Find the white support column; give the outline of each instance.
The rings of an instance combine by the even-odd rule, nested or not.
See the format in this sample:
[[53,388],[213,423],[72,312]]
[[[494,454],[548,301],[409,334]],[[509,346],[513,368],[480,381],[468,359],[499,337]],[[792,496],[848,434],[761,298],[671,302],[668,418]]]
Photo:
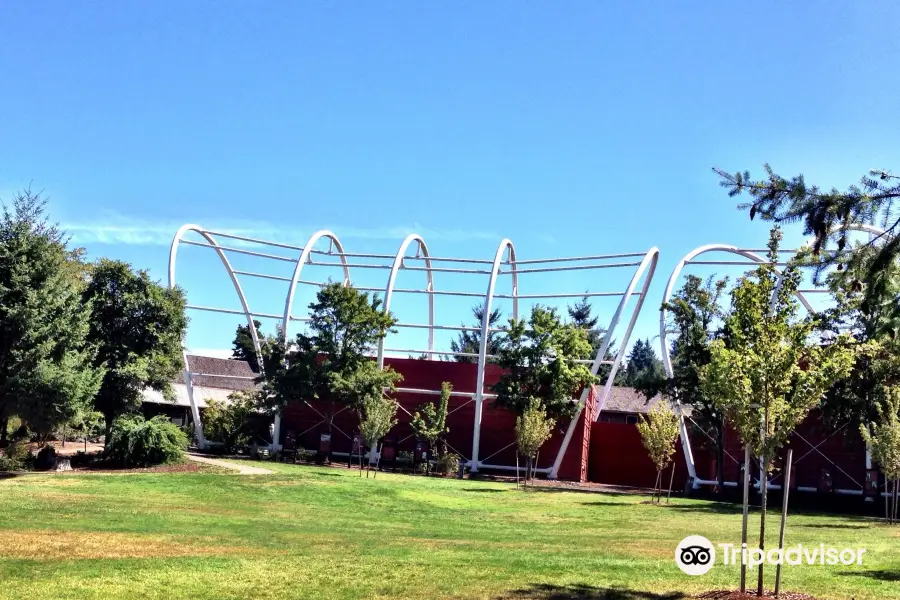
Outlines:
[[[169,288],[176,288],[176,267],[178,247],[185,234],[191,231],[198,233],[214,248],[229,276],[237,294],[247,321],[254,347],[258,357],[261,357],[261,349],[256,329],[249,306],[236,274],[224,252],[213,237],[205,230],[196,224],[185,224],[176,233],[171,244],[168,269]],[[192,408],[192,412],[201,449],[205,447],[206,443],[202,431],[202,424],[199,413],[193,398],[193,388],[190,377],[190,367],[188,363],[187,352],[182,339],[183,356],[185,372],[185,381]]]
[[504,239],[500,244],[496,252],[485,297],[477,371],[477,376],[475,390],[475,410],[473,430],[473,440],[472,457],[469,464],[471,472],[478,472],[479,460],[480,431],[484,396],[484,382],[486,362],[487,347],[490,331],[490,315],[497,276],[499,272],[504,252],[509,251],[508,258],[511,267],[513,294],[513,318],[518,318],[517,283],[515,249],[513,243],[508,239]]
[[206,440],[204,434],[198,406],[194,397],[194,393],[191,373],[185,357],[185,362],[186,368],[184,372],[184,379],[188,396],[190,408],[195,427],[195,430],[198,443],[198,447],[202,450],[206,448]]
[[[640,278],[649,265],[649,271],[645,279],[640,297],[632,315],[606,382],[602,394],[598,400],[600,405],[595,413],[595,420],[599,418],[599,414],[607,399],[633,329],[644,302],[658,262],[659,250],[654,247],[647,252],[642,262],[634,274],[625,293],[622,297],[605,333],[603,342],[595,357],[591,370],[592,375],[596,375],[603,361],[615,330],[623,312]],[[564,438],[548,476],[549,479],[556,479],[567,449],[570,443],[582,411],[590,393],[590,388],[586,387],[579,398],[579,406],[568,427]]]

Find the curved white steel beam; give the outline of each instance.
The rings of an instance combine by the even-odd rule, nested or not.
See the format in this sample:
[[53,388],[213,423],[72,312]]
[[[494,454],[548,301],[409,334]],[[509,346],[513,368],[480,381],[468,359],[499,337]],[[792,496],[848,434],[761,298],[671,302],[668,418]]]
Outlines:
[[[754,253],[730,245],[712,244],[697,248],[683,257],[673,271],[667,283],[660,312],[660,339],[662,360],[667,377],[673,377],[673,369],[666,336],[666,322],[667,312],[666,307],[674,290],[674,286],[686,264],[698,256],[708,252],[726,252],[740,255],[759,263],[766,263],[766,259]],[[686,464],[689,474],[693,479],[695,488],[704,483],[711,483],[697,478],[694,460],[687,427],[679,406],[679,414],[682,446]],[[853,224],[848,229],[852,231],[857,231],[875,236],[883,235],[885,231],[877,227],[864,224]],[[815,312],[802,292],[796,292],[797,298],[809,312]],[[779,288],[783,279],[779,278],[778,284]],[[867,451],[867,465],[869,459]],[[775,297],[773,292],[773,303]]]
[[[676,266],[671,274],[666,286],[660,311],[660,333],[661,355],[664,368],[667,377],[673,377],[673,369],[666,334],[667,311],[666,306],[670,299],[677,281],[686,264],[698,256],[710,252],[723,252],[735,254],[749,259],[759,264],[768,263],[767,259],[755,253],[730,245],[714,244],[699,247],[685,255]],[[695,464],[687,426],[679,403],[677,407],[682,448],[688,473],[697,487],[699,480],[696,473]],[[796,292],[797,298],[810,313],[814,311],[805,296],[802,292]],[[779,270],[775,268],[775,272],[780,274]]]
[[[622,297],[605,333],[603,342],[596,355],[591,368],[592,375],[596,375],[603,361],[616,328],[623,312],[637,284],[645,270],[649,269],[641,290],[641,294],[630,319],[604,387],[603,393],[599,400],[599,405],[594,416],[596,422],[609,394],[635,324],[644,303],[658,263],[659,253],[658,248],[653,247],[645,254],[644,258],[634,274],[625,293]],[[591,391],[591,387],[585,387],[581,394],[577,411],[570,422],[564,438],[547,478],[556,479],[566,451],[570,443],[587,399]]]
[[[198,225],[192,224],[186,224],[179,228],[173,239],[170,249],[168,272],[169,288],[176,288],[175,278],[178,247],[185,234],[191,231],[198,233],[214,248],[229,275],[239,299],[247,320],[256,354],[261,358],[261,350],[257,332],[246,298],[235,273],[227,257],[214,238]],[[186,349],[182,342],[185,371],[185,383],[187,390],[198,439],[201,449],[205,447],[206,443],[200,418],[199,411],[193,396],[193,387],[191,379]]]
[[[402,243],[394,259],[385,292],[383,307],[385,313],[389,312],[398,271],[404,266],[404,256],[410,244],[415,241],[424,256],[427,278],[427,291],[431,293],[434,289],[432,268],[430,256],[424,239],[417,234],[409,234]],[[434,308],[434,294],[428,293],[428,300],[429,305],[428,340],[429,360],[433,360],[435,315]],[[377,362],[379,369],[384,367],[384,338],[381,338],[378,345]]]
[[479,464],[478,456],[480,439],[480,430],[482,414],[482,406],[484,398],[484,382],[486,363],[487,345],[490,332],[490,317],[497,276],[498,276],[504,253],[508,250],[508,261],[511,270],[512,282],[513,318],[518,319],[518,282],[514,244],[508,239],[503,239],[499,245],[494,258],[485,298],[481,330],[481,336],[478,360],[475,394],[475,411],[473,435],[473,447],[470,468],[472,472],[477,472]]
[[296,288],[298,284],[303,267],[309,260],[310,255],[316,242],[323,237],[329,238],[337,248],[339,253],[343,268],[345,278],[343,283],[344,287],[350,285],[350,274],[348,264],[344,253],[343,246],[335,234],[327,230],[320,230],[313,234],[304,246],[296,264],[289,288],[286,298],[282,325],[283,329],[283,341],[287,346],[292,305]]

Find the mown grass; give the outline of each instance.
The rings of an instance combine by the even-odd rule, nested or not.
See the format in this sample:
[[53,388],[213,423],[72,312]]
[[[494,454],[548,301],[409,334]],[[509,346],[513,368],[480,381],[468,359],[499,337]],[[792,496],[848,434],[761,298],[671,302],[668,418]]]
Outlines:
[[[609,600],[668,598],[737,586],[738,569],[718,566],[706,576],[691,578],[679,572],[672,559],[676,543],[689,534],[702,534],[716,543],[740,541],[740,515],[732,506],[677,498],[671,506],[650,506],[644,497],[547,491],[516,492],[513,485],[382,474],[376,479],[360,478],[355,471],[273,464],[276,475],[245,476],[215,473],[29,476],[0,480],[0,598],[147,598],[270,599],[441,598],[603,598]],[[788,544],[866,547],[863,566],[799,566],[786,569],[784,588],[834,599],[900,598],[900,528],[890,529],[868,519],[796,514],[789,521]]]

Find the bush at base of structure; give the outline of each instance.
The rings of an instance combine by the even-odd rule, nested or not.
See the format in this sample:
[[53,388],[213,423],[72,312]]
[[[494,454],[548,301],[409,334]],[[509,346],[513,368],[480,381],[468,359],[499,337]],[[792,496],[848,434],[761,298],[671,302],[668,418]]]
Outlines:
[[178,463],[185,461],[185,451],[189,444],[188,439],[184,432],[166,417],[160,415],[148,420],[139,415],[128,415],[118,418],[112,425],[106,448],[106,454],[109,460],[123,467],[139,467]]
[[0,452],[0,472],[5,471],[13,471],[30,470],[33,464],[33,456],[29,450],[25,442],[13,442],[5,449]]
[[437,459],[435,466],[436,472],[447,475],[454,475],[458,473],[460,462],[460,458],[457,454],[450,453]]

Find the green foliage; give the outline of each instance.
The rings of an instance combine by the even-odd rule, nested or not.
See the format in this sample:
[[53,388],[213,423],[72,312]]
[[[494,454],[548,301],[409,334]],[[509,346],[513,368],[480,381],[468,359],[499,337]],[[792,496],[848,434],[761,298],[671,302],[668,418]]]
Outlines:
[[151,279],[148,273],[142,270],[135,271],[126,262],[102,259],[93,265],[91,278],[83,297],[93,308],[88,340],[99,348],[93,365],[104,373],[102,384],[94,400],[95,409],[104,414],[108,425],[119,415],[138,409],[141,404],[143,390],[148,387],[161,392],[168,398],[173,395],[171,383],[183,368],[182,341],[188,321],[185,315],[185,298],[180,290],[166,288]]
[[[458,335],[457,339],[450,342],[451,351],[455,352],[479,355],[482,337],[482,330],[485,311],[485,303],[472,306],[473,322],[471,326],[475,330],[467,331],[461,331]],[[499,348],[500,342],[500,333],[495,331],[488,334],[486,348],[486,355],[496,355]],[[493,309],[490,314],[488,320],[489,329],[495,328],[502,316],[500,309]],[[468,363],[477,363],[477,356],[453,356],[446,359],[457,362]],[[488,358],[487,362],[494,362],[494,358]]]
[[[253,341],[252,334],[249,325],[238,325],[233,342],[233,346],[232,359],[247,361],[254,372],[260,372],[260,360],[257,355]],[[257,320],[252,321],[257,333],[257,339],[262,343],[264,337],[261,331],[261,322]]]
[[13,442],[0,453],[0,472],[5,471],[14,471],[27,470],[31,467],[34,458],[29,449],[26,442]]
[[641,414],[637,427],[642,439],[642,443],[658,472],[664,470],[671,462],[671,458],[675,451],[675,445],[679,435],[679,421],[677,416],[670,406],[664,402],[658,402],[655,406],[651,407],[646,416]]
[[163,415],[159,415],[148,420],[137,414],[129,414],[117,418],[112,424],[106,446],[106,455],[111,461],[124,467],[139,467],[179,463],[185,461],[185,451],[188,446],[188,439],[184,432]]
[[433,403],[426,403],[418,407],[412,417],[410,425],[417,437],[426,440],[433,448],[440,440],[442,448],[441,455],[446,455],[445,439],[450,430],[447,421],[448,406],[453,386],[448,382],[442,382],[440,399],[437,406]]
[[206,401],[207,407],[203,414],[204,435],[208,440],[222,443],[225,452],[230,453],[247,444],[249,441],[248,418],[256,412],[257,400],[257,393],[252,391],[238,391],[229,395],[229,402],[221,402],[210,399]]
[[458,473],[461,462],[461,458],[455,453],[445,453],[435,461],[435,471],[441,474],[450,475]]
[[628,357],[628,361],[625,372],[625,385],[637,389],[647,388],[655,382],[665,378],[665,373],[663,365],[652,346],[649,339],[645,340],[638,339],[634,344]]
[[378,393],[367,397],[363,400],[361,412],[360,432],[367,446],[374,449],[377,444],[390,430],[396,423],[397,402],[383,395],[379,389]]
[[0,423],[16,414],[37,434],[49,434],[55,427],[71,418],[79,408],[90,402],[97,390],[103,372],[91,366],[97,349],[86,341],[91,313],[91,303],[82,299],[86,272],[81,250],[67,250],[65,234],[46,219],[46,201],[27,191],[15,196],[11,207],[4,205],[0,226]]
[[[370,357],[374,352],[378,343],[395,324],[394,316],[381,310],[381,300],[351,287],[332,282],[319,290],[316,301],[310,304],[310,318],[306,332],[298,333],[295,343],[285,355],[287,366],[277,356],[284,349],[277,343],[268,344],[264,351],[265,383],[263,398],[270,411],[282,410],[290,401],[302,401],[316,398],[342,404],[357,410],[362,410],[364,401],[373,396],[381,396],[384,389],[391,390],[402,377],[390,368],[380,369]],[[327,422],[333,417],[333,407]]]
[[794,295],[800,279],[795,261],[784,268],[781,286],[775,267],[778,260],[778,245],[781,235],[779,229],[773,229],[769,244],[768,261],[741,280],[732,292],[732,308],[725,320],[726,339],[712,341],[710,363],[704,368],[701,376],[703,391],[726,416],[745,444],[750,444],[753,454],[771,459],[833,383],[849,373],[854,355],[842,336],[827,343],[811,339],[815,324],[810,320],[801,321],[797,317],[797,302]]
[[882,388],[881,401],[877,406],[878,420],[870,424],[868,429],[861,424],[860,431],[862,436],[869,448],[873,459],[881,468],[887,479],[897,481],[900,477],[900,388],[894,387]]
[[515,433],[517,446],[520,453],[529,458],[533,458],[544,443],[550,438],[554,424],[554,420],[548,416],[547,412],[541,404],[540,399],[532,398],[530,404],[516,419]]
[[[900,178],[882,170],[873,170],[861,179],[860,185],[851,186],[843,191],[833,188],[829,192],[808,184],[802,175],[787,179],[777,174],[766,163],[764,179],[754,180],[747,171],[731,174],[719,169],[714,169],[731,197],[746,193],[751,197],[751,201],[738,206],[741,210],[749,210],[751,220],[759,215],[762,219],[782,223],[804,222],[804,234],[814,236],[813,253],[816,259],[816,282],[820,280],[829,266],[851,263],[865,267],[864,277],[847,276],[847,285],[861,285],[864,289],[863,305],[872,308],[883,305],[895,318],[900,318],[900,294],[889,277],[884,275],[900,257],[900,222],[894,204],[900,197]],[[886,235],[870,241],[862,246],[876,250],[870,260],[856,248],[848,249],[851,226],[857,224],[871,225],[888,230]]]
[[576,362],[580,358],[591,351],[586,330],[562,322],[555,309],[536,306],[532,310],[529,321],[511,319],[509,325],[503,328],[507,335],[500,342],[497,363],[505,371],[492,390],[498,395],[495,404],[521,415],[537,400],[552,422],[573,417],[579,407],[573,399],[586,386],[598,382],[587,366]]
[[[587,331],[590,345],[590,352],[579,358],[594,360],[605,340],[605,330],[597,326],[600,318],[593,316],[593,308],[586,296],[566,309],[573,325]],[[597,375],[600,382],[605,383],[611,371],[612,365],[606,364],[600,364]],[[615,340],[611,340],[602,360],[613,361],[616,355]],[[616,373],[613,384],[617,386],[623,386],[627,384],[624,370],[620,368]]]

